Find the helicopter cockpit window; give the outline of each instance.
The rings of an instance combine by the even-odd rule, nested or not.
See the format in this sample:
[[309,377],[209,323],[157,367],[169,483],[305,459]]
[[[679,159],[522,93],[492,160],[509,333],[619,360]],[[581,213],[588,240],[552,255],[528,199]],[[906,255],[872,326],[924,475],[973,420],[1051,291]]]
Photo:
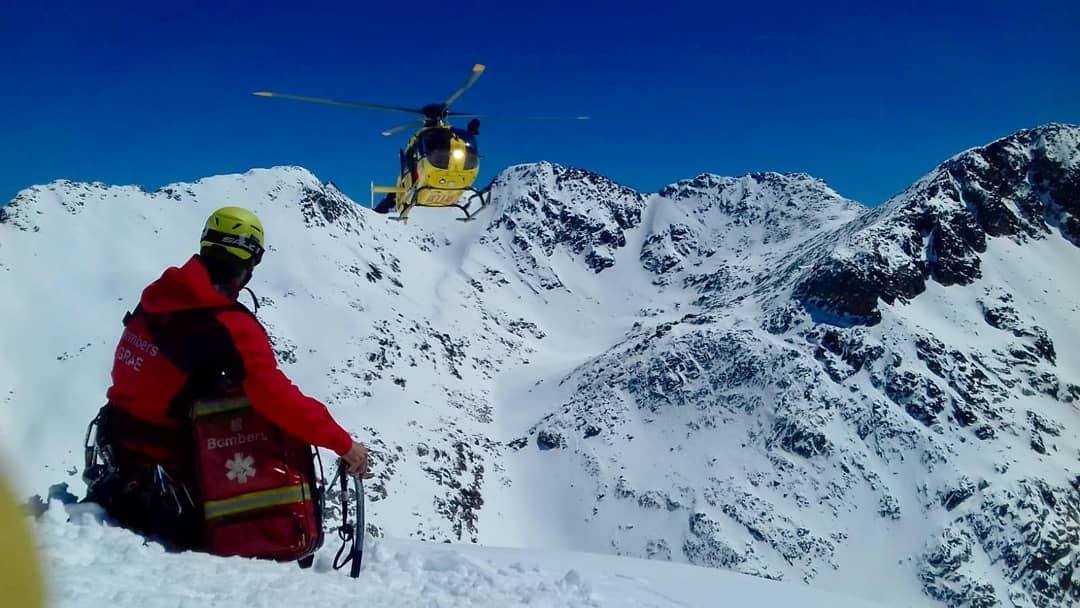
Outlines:
[[463,168],[467,170],[476,169],[478,162],[478,148],[475,136],[469,134],[467,130],[454,128],[454,132],[455,136],[464,141],[466,155]]
[[431,129],[426,131],[421,135],[419,144],[420,148],[420,152],[434,167],[442,169],[448,169],[450,160],[450,144],[451,136],[448,130],[442,129]]

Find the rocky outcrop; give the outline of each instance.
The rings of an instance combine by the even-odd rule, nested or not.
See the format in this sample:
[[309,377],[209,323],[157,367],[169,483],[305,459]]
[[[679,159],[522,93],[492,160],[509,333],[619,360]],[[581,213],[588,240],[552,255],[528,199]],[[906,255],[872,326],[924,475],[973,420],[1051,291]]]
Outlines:
[[988,238],[1008,238],[1018,242],[1046,238],[1054,228],[1076,245],[1080,200],[1080,129],[1063,125],[1052,125],[1015,134],[953,158],[878,210],[867,212],[866,222],[836,231],[836,247],[800,281],[796,293],[801,303],[825,321],[830,316],[861,324],[874,324],[881,320],[878,302],[892,303],[908,301],[923,292],[930,279],[942,285],[968,285],[981,276],[981,254],[986,250]]

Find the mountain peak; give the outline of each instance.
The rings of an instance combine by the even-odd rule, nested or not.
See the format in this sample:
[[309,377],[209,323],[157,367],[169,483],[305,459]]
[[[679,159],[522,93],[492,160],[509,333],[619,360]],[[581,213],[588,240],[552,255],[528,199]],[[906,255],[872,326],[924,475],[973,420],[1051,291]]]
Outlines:
[[1080,127],[1055,124],[1022,131],[956,155],[880,208],[868,212],[863,220],[837,231],[832,252],[819,262],[798,288],[799,298],[808,308],[861,322],[876,323],[881,319],[877,302],[908,301],[924,291],[929,279],[943,285],[967,285],[981,277],[981,256],[987,249],[988,239],[1002,237],[1019,242],[1044,239],[1056,233],[1080,247]]
[[[234,206],[251,208],[257,213],[269,206],[292,205],[295,197],[306,224],[345,223],[348,230],[356,230],[363,222],[359,207],[335,186],[324,184],[309,170],[299,166],[286,165],[267,168],[254,168],[242,173],[226,174],[204,177],[191,182],[174,182],[149,190],[140,185],[108,185],[100,181],[83,182],[61,179],[22,190],[6,205],[0,208],[0,224],[8,223],[24,231],[39,231],[42,219],[52,214],[77,215],[86,212],[105,213],[118,204],[131,206],[131,212],[140,213],[147,199],[184,205],[204,204],[211,208]],[[300,192],[299,198],[291,195]]]
[[755,183],[767,188],[780,189],[798,187],[815,188],[839,196],[821,179],[802,172],[785,173],[765,171],[763,172],[754,172],[737,177],[723,176],[707,172],[690,179],[679,180],[660,189],[657,194],[664,197],[679,200],[696,196],[714,194],[740,184],[744,187],[752,187]]
[[573,189],[583,187],[592,187],[605,190],[614,189],[633,192],[631,188],[620,184],[608,177],[592,171],[576,167],[569,167],[548,161],[531,162],[509,166],[498,173],[491,182],[493,186],[510,187],[524,185],[535,185],[541,183],[554,187],[563,187]]
[[595,172],[543,162],[508,167],[492,181],[493,217],[488,229],[506,239],[504,245],[518,261],[520,271],[536,277],[539,286],[545,289],[563,287],[562,282],[550,265],[550,259],[557,248],[563,248],[574,256],[583,256],[587,265],[596,273],[614,265],[615,251],[627,244],[626,232],[640,223],[645,204],[645,196]]

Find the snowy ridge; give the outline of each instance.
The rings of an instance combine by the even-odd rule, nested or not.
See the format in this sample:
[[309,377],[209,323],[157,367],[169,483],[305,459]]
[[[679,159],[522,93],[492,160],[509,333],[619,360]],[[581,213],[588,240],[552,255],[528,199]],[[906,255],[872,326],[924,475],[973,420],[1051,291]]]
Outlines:
[[[318,555],[312,570],[302,571],[292,565],[224,558],[193,553],[167,554],[157,544],[144,544],[141,538],[114,527],[101,525],[97,516],[80,508],[67,511],[57,500],[36,527],[44,554],[50,557],[50,597],[56,605],[85,606],[109,605],[237,608],[322,605],[431,606],[588,608],[638,606],[673,608],[710,605],[708,598],[720,596],[737,604],[798,605],[810,608],[872,608],[875,604],[835,594],[700,568],[591,554],[504,549],[391,540],[369,540],[361,577],[353,580],[332,569],[332,555],[325,550]],[[149,580],[153,585],[137,584]]]
[[543,163],[510,167],[493,180],[493,207],[466,225],[439,211],[417,212],[407,227],[370,213],[302,168],[286,167],[178,184],[153,192],[63,181],[28,189],[0,211],[0,285],[20,297],[0,300],[4,343],[21,345],[0,352],[0,442],[27,462],[17,473],[27,493],[75,476],[84,426],[103,396],[119,319],[148,280],[192,253],[205,214],[226,203],[250,206],[267,224],[270,251],[254,282],[280,361],[301,388],[328,403],[337,418],[374,447],[377,479],[368,487],[372,535],[620,554],[715,567],[903,604],[1055,606],[1080,601],[1080,508],[1075,479],[1080,450],[1080,358],[1069,346],[1080,342],[1078,297],[1066,274],[1080,263],[1080,128],[1048,124],[957,155],[882,207],[867,210],[807,174],[762,173],[733,178],[705,174],[646,196],[590,172]]
[[[880,319],[876,302],[906,301],[922,293],[929,278],[943,285],[968,285],[981,276],[980,254],[986,250],[988,237],[1010,237],[1018,241],[1043,238],[1057,232],[1075,244],[1080,244],[1080,202],[1076,201],[1080,180],[1076,151],[1080,146],[1077,129],[1058,124],[1035,130],[1028,130],[954,157],[905,192],[886,203],[879,212],[871,213],[872,223],[837,233],[838,247],[799,285],[802,302],[873,323]],[[829,285],[844,286],[835,294]]]

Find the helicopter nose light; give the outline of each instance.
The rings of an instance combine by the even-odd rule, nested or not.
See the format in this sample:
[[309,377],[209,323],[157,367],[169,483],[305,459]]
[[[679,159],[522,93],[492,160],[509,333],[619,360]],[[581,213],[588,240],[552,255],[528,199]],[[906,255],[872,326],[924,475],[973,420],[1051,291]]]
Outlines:
[[452,152],[452,156],[454,160],[462,160],[465,156],[465,151],[462,149],[454,149]]

